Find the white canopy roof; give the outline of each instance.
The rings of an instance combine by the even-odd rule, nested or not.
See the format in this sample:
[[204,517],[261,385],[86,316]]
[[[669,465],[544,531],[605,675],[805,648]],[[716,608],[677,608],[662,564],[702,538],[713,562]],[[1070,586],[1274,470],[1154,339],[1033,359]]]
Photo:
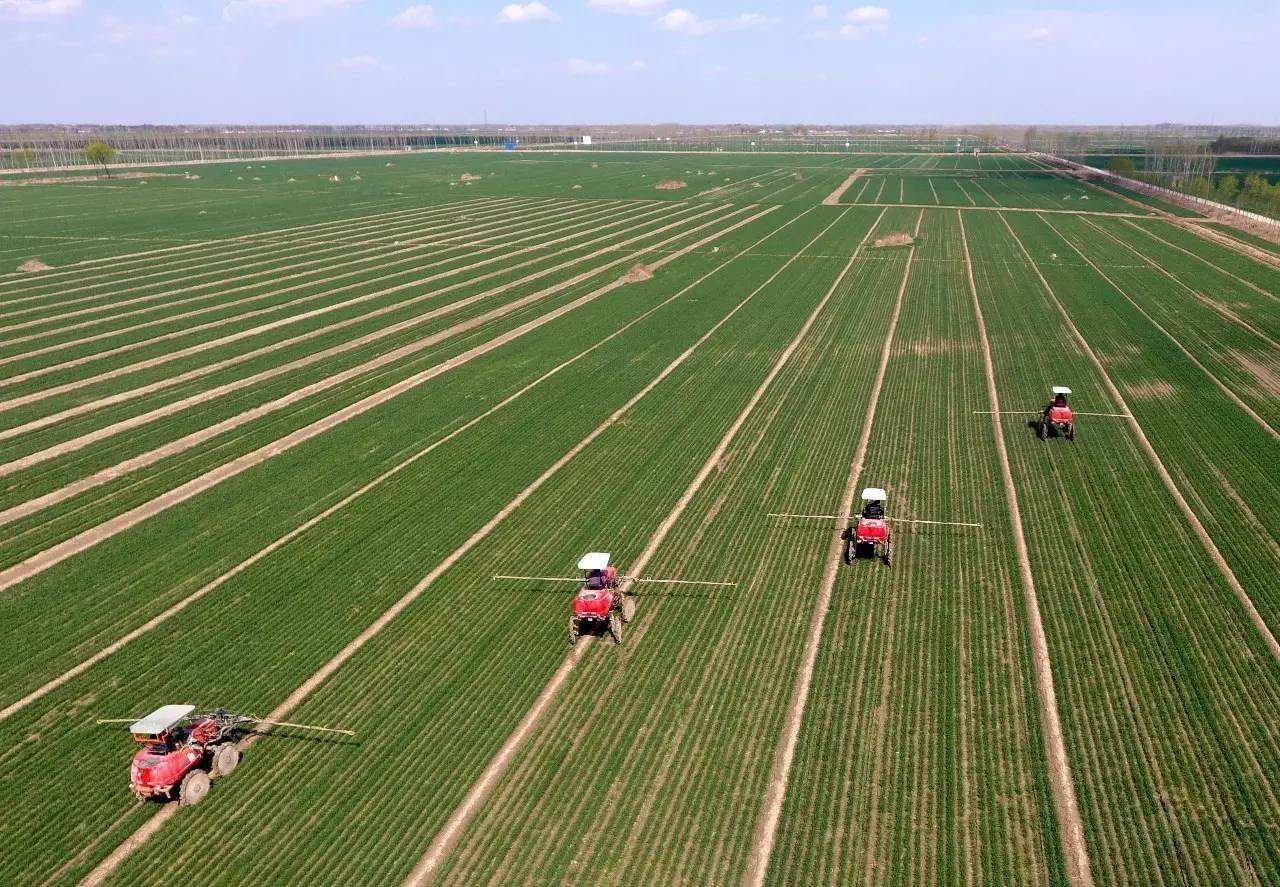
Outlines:
[[131,733],[139,735],[158,735],[178,724],[195,710],[195,705],[183,705],[173,704],[163,706],[141,719],[132,724],[130,728]]
[[1055,386],[1051,389],[1053,394],[1059,394],[1068,395],[1072,393],[1070,388],[1063,386]]
[[884,490],[879,488],[867,488],[862,491],[861,497],[863,501],[887,501],[887,496]]
[[598,552],[590,552],[581,557],[577,565],[578,569],[586,571],[595,570],[603,570],[609,565],[610,553]]

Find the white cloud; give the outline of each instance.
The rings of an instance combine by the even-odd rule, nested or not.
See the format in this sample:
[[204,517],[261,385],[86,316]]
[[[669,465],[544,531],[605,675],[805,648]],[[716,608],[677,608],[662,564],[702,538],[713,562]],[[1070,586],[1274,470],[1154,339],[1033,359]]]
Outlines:
[[666,7],[667,0],[588,0],[588,5],[595,8],[617,13],[632,14],[644,14],[655,13]]
[[499,21],[505,23],[520,23],[554,21],[561,18],[539,0],[532,0],[532,2],[522,3],[513,3],[504,6],[499,14]]
[[363,54],[355,56],[347,57],[339,59],[336,63],[337,67],[346,70],[364,70],[377,69],[381,68],[381,64],[377,58],[369,54]]
[[656,19],[656,24],[660,29],[691,36],[700,36],[710,33],[711,27],[694,13],[681,8],[676,8]]
[[677,8],[656,19],[655,24],[661,29],[687,36],[704,36],[717,31],[732,30],[751,30],[767,28],[777,24],[778,19],[757,12],[743,12],[732,18],[707,20],[702,19],[695,13],[681,8]]
[[1026,39],[1033,42],[1043,42],[1047,41],[1053,37],[1054,33],[1052,29],[1048,27],[1038,27],[1029,32],[1026,36]]
[[620,65],[602,61],[587,60],[574,58],[566,61],[566,68],[570,74],[582,76],[615,76],[630,73],[634,73],[644,69],[646,65],[643,61],[637,60]]
[[415,5],[406,8],[391,19],[390,24],[394,27],[404,29],[416,29],[436,27],[439,22],[432,5]]
[[364,2],[364,0],[232,0],[223,7],[223,18],[229,21],[255,21],[268,22],[295,21],[316,18]]
[[43,20],[60,18],[78,11],[82,5],[82,0],[0,0],[0,19]]
[[829,15],[829,7],[825,4],[816,4],[809,10],[808,17],[810,20],[819,21],[827,19]]
[[873,5],[863,5],[843,15],[843,23],[838,28],[815,31],[815,36],[826,38],[836,37],[841,38],[858,38],[874,33],[882,33],[887,29],[891,14],[887,8]]
[[155,48],[172,48],[170,45],[204,24],[200,19],[192,15],[170,10],[155,21],[131,20],[122,19],[112,16],[104,16],[101,20],[103,35],[108,42],[119,44],[133,43],[156,44]]

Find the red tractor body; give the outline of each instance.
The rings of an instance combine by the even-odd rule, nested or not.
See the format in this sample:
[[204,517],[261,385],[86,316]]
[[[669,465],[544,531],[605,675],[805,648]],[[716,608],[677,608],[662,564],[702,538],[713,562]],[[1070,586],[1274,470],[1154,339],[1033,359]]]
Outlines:
[[1066,397],[1071,394],[1071,389],[1060,386],[1056,386],[1052,388],[1053,399],[1045,408],[1037,428],[1037,432],[1040,439],[1045,440],[1054,435],[1060,435],[1069,441],[1074,441],[1076,432],[1072,412]]
[[578,567],[586,573],[585,581],[573,599],[569,627],[569,643],[574,644],[583,630],[606,628],[617,644],[621,643],[622,623],[630,621],[634,612],[634,601],[628,598],[621,586],[616,568],[608,563],[609,553],[592,552],[580,559]]
[[890,565],[892,547],[891,534],[884,508],[887,497],[885,491],[879,488],[867,488],[862,492],[863,508],[855,525],[845,530],[843,536],[846,542],[845,561],[850,564],[859,557],[880,557],[886,565]]
[[857,523],[855,531],[855,541],[860,544],[878,545],[885,543],[888,539],[888,528],[887,521],[883,519],[860,517]]
[[240,753],[233,736],[246,722],[246,718],[220,709],[207,714],[195,715],[193,705],[167,705],[134,723],[131,728],[134,739],[143,746],[133,757],[130,768],[130,789],[141,800],[178,798],[181,804],[189,806],[199,802],[208,792],[211,778],[230,774],[238,765]]
[[149,798],[158,796],[169,797],[189,771],[201,764],[205,757],[204,750],[188,745],[173,747],[166,743],[158,742],[146,746],[134,756],[130,770],[130,788],[140,798]]

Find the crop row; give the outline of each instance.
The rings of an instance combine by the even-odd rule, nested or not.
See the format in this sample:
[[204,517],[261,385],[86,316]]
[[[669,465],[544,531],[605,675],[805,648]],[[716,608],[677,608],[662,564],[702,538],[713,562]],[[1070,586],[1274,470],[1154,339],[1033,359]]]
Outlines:
[[[294,389],[273,379],[267,385],[190,415],[182,413],[132,436],[116,436],[99,445],[76,452],[20,473],[10,492],[11,500],[24,501],[24,496],[54,494],[55,500],[40,500],[38,511],[56,518],[65,513],[85,482],[97,490],[124,489],[126,497],[137,494],[140,484],[123,471],[129,463],[116,461],[136,453],[146,466],[164,458],[170,466],[200,458],[230,442],[245,452],[244,439],[271,430],[278,437],[282,429],[297,428],[390,384],[393,376],[401,380],[439,361],[440,357],[472,345],[476,336],[487,338],[530,319],[530,312],[539,312],[561,300],[576,298],[601,282],[589,279],[613,265],[615,278],[630,263],[644,260],[647,250],[691,241],[742,219],[749,210],[744,208],[725,218],[705,218],[674,222],[677,231],[658,234],[663,240],[635,243],[604,264],[565,270],[566,275],[576,270],[580,273],[548,288],[538,289],[510,305],[515,311],[500,306],[492,311],[496,318],[436,345],[433,338],[423,339],[406,354],[393,352],[333,377],[318,389]],[[22,512],[15,512],[16,526],[34,527],[44,539],[67,531],[50,528],[48,519],[35,524]],[[240,411],[242,397],[257,401],[274,397],[255,414]],[[78,524],[103,514],[101,496],[94,496],[92,516],[79,512]],[[206,425],[209,415],[232,423]],[[143,480],[154,489],[154,475]],[[9,540],[30,546],[31,540]],[[473,321],[486,321],[483,313]],[[89,474],[110,469],[108,474]]]
[[[222,698],[236,705],[271,706],[305,678],[506,502],[715,322],[783,260],[745,257],[679,300],[448,446],[422,461],[201,602],[179,620],[85,676],[82,687],[110,687],[112,675],[124,677],[124,686],[106,692],[96,705],[138,706],[158,693]],[[661,422],[632,415],[574,461],[488,541],[397,620],[337,677],[358,700],[339,714],[360,730],[360,744],[323,759],[293,756],[312,745],[265,740],[253,749],[257,779],[227,784],[212,800],[237,806],[266,788],[272,795],[293,785],[304,808],[313,792],[337,792],[345,806],[369,800],[337,777],[352,767],[393,788],[402,787],[399,754],[412,754],[414,779],[460,790],[470,781],[453,768],[483,765],[477,730],[496,744],[504,736],[564,648],[563,597],[495,587],[487,579],[496,560],[540,562],[549,546],[579,547],[601,529],[601,521],[650,523],[664,509],[683,466],[700,459],[696,451],[666,462],[644,458],[680,427],[697,442],[698,423],[671,421],[722,401],[687,394],[708,364],[729,373],[747,391],[774,350],[766,344],[789,336],[805,309],[792,291],[779,289],[735,315],[683,368],[648,395]],[[207,495],[206,507],[234,503],[237,491],[291,488],[288,477],[309,478],[321,470],[338,479],[350,454],[379,441],[395,452],[422,439],[415,411],[441,412],[425,394],[414,394],[395,412],[359,421],[269,465],[252,486],[240,481]],[[530,338],[515,365],[531,359],[543,373],[553,354],[580,349],[577,324],[559,324],[558,335]],[[280,523],[296,508],[259,495],[234,510]],[[115,781],[102,783],[98,814],[79,821],[111,822],[124,803]],[[581,309],[599,333],[615,327],[624,302]],[[168,675],[157,669],[173,644],[188,646],[190,667]],[[635,292],[670,294],[690,258]],[[379,807],[399,828],[429,828],[409,814],[397,800]],[[374,730],[383,704],[398,704],[408,716],[391,732]],[[540,662],[523,658],[499,681],[491,671],[531,644],[545,652]],[[91,742],[93,756],[119,763],[120,737],[104,736]],[[823,220],[811,214],[776,236],[809,239]],[[152,530],[172,534],[184,525],[177,513],[156,519]],[[121,555],[127,549],[114,543],[90,554],[90,561]],[[252,852],[221,864],[273,864]],[[64,849],[43,858],[66,859],[80,844],[60,837]],[[460,380],[451,412],[464,404],[470,380]],[[414,792],[421,803],[446,803],[439,791]],[[69,743],[85,739],[83,724],[71,722]],[[202,826],[188,816],[170,834]],[[63,706],[78,695],[70,685],[58,694]],[[375,677],[386,674],[380,694],[369,694]],[[288,817],[301,826],[309,815],[296,809]],[[719,412],[731,414],[735,397],[725,397]],[[259,811],[279,816],[292,802]],[[229,631],[241,639],[234,648],[222,643]],[[492,372],[511,374],[511,357]],[[309,775],[301,782],[289,773],[299,766]],[[340,823],[332,819],[312,824],[328,829]],[[621,486],[616,500],[599,493]],[[568,523],[574,527],[570,538],[557,532]],[[418,669],[440,670],[427,680]],[[332,479],[312,489],[334,489]]]
[[[1267,723],[1280,700],[1280,668],[1169,492],[1127,419],[1081,416],[1077,442],[1037,441],[1026,416],[1010,412],[1003,423],[1051,652],[1065,737],[1094,876],[1104,882],[1231,882],[1275,879],[1278,870],[1275,844],[1268,836],[1276,801],[1280,748]],[[992,348],[999,394],[1005,410],[1036,409],[1050,384],[1069,384],[1077,411],[1123,413],[1109,395],[1100,370],[1076,340],[1012,234],[998,216],[964,213],[966,233]],[[1124,379],[1121,338],[1128,338],[1128,355],[1143,349],[1137,326],[1121,324],[1106,342],[1094,316],[1114,324],[1119,315],[1100,289],[1089,287],[1074,295],[1054,287],[1087,341],[1097,342],[1103,369]],[[1164,459],[1192,451],[1205,429],[1171,420],[1154,438]],[[1143,427],[1151,420],[1136,400],[1130,403]]]
[[1048,786],[1023,605],[1011,541],[1012,531],[993,452],[989,418],[974,412],[988,407],[977,324],[966,279],[957,214],[929,211],[918,250],[921,266],[907,291],[859,486],[885,487],[895,550],[890,568],[871,560],[840,567],[769,871],[770,883],[956,884],[1061,883],[1064,874]]

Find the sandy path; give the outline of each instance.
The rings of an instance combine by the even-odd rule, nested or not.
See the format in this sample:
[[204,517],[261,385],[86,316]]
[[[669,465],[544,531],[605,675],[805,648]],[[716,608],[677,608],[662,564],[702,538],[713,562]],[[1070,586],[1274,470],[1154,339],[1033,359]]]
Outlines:
[[[264,231],[250,234],[211,239],[98,259],[89,259],[48,272],[43,272],[37,277],[13,273],[0,275],[0,286],[4,286],[4,278],[30,283],[36,286],[42,286],[66,276],[79,274],[87,271],[94,272],[119,265],[151,261],[150,257],[160,254],[184,251],[192,252],[208,247],[219,247],[292,234],[302,231],[312,231],[328,227],[342,227],[363,224],[374,220],[422,212],[423,208],[413,208],[340,219]],[[493,202],[493,199],[482,198],[457,203],[458,207]],[[12,304],[11,300],[4,300],[0,305]],[[455,205],[451,202],[437,206]]]
[[[222,434],[289,407],[315,394],[337,387],[362,375],[420,352],[441,342],[573,286],[623,263],[634,261],[649,251],[643,249],[584,271],[556,284],[517,299],[431,335],[380,355],[362,364],[352,367],[104,469],[45,494],[0,512],[0,526],[13,522],[128,474],[189,450]],[[0,477],[6,476],[80,447],[113,433],[144,423],[145,414],[0,466]],[[450,366],[455,357],[356,402],[368,405],[348,415],[349,406],[314,424],[324,424],[334,416],[345,415],[344,421],[384,402],[383,395],[394,392],[384,399],[396,396],[438,375],[441,367]],[[573,262],[579,264],[600,254],[682,225],[689,220],[682,219]],[[654,246],[661,247],[747,210],[741,209],[680,232]],[[176,412],[180,401],[151,412],[160,413]],[[0,580],[0,591],[6,586]]]
[[[401,232],[432,232],[467,221],[471,213],[483,220],[519,214],[519,210],[532,208],[532,204],[491,204],[481,208],[469,207],[450,213],[439,212],[390,221],[368,228],[350,229],[352,236],[341,240],[308,238],[279,244],[282,248],[264,252],[259,242],[235,251],[213,253],[194,263],[185,257],[169,265],[143,265],[148,272],[99,277],[74,288],[13,300],[5,305],[0,314],[5,320],[44,311],[61,311],[91,302],[113,299],[128,293],[164,285],[166,281],[140,282],[155,278],[172,278],[180,274],[183,282],[217,273],[222,266],[230,265],[236,271],[282,261],[304,254],[308,260],[359,245],[364,241],[378,243],[387,238],[393,239]],[[25,325],[87,314],[125,305],[160,299],[172,294],[193,291],[263,275],[258,273],[218,279],[205,284],[191,285],[142,298],[115,301],[110,304],[77,309],[40,318]],[[108,287],[107,291],[9,310],[12,305]],[[0,328],[0,332],[7,332],[20,326],[11,324]],[[302,267],[304,262],[280,268]],[[246,258],[259,259],[263,261],[245,261]]]
[[[0,592],[110,538],[121,532],[269,459],[297,446],[422,384],[532,331],[625,284],[625,280],[617,279],[497,337],[366,397],[252,452],[243,455],[92,528],[83,531],[0,572]],[[773,211],[777,207],[770,207],[651,263],[650,268],[657,268]],[[675,240],[715,224],[715,220],[677,234]],[[618,259],[615,264],[624,264],[648,253],[647,249]],[[592,276],[604,269],[596,268],[586,276]],[[746,212],[756,207],[748,207],[735,212]],[[575,281],[566,281],[562,286],[572,285]]]
[[132,641],[149,632],[272,553],[306,532],[480,422],[509,405],[546,381],[653,315],[799,219],[811,210],[805,210],[708,272],[582,351],[567,359],[451,432],[403,460],[297,527],[281,536],[251,556],[175,603],[159,614],[20,699],[0,710],[0,722],[109,657]]
[[[658,386],[680,363],[673,362],[621,407],[554,463],[433,569],[415,586],[382,614],[355,639],[321,667],[268,715],[267,720],[283,719],[401,613],[442,575],[488,535],[553,476],[623,416],[632,406]],[[177,804],[167,804],[91,871],[81,883],[87,887],[101,884],[131,855],[181,809]],[[777,209],[768,207],[653,263],[650,267],[659,267]],[[622,281],[615,281],[582,299],[594,298],[622,285]],[[241,743],[246,748],[257,738],[255,733]],[[579,656],[590,644],[584,643],[574,648]],[[676,359],[681,363],[693,352],[691,348]],[[735,308],[721,323],[737,312]],[[696,285],[698,281],[686,287],[686,291]],[[572,655],[565,663],[575,661]],[[719,270],[717,266],[707,277]],[[709,337],[705,335],[697,344]]]
[[942,205],[939,196],[933,183],[933,179],[931,177],[926,179],[928,183],[936,205]]
[[838,205],[840,200],[846,192],[854,183],[858,178],[868,171],[863,168],[857,168],[834,190],[822,200],[822,204],[827,206]]
[[992,408],[992,428],[1010,517],[1024,595],[1048,768],[1048,773],[1063,850],[1068,880],[1075,887],[1090,887],[1093,883],[1087,846],[1061,724],[1048,645],[1040,610],[1014,482],[1000,421],[1000,404],[995,380],[994,365],[973,271],[962,213],[958,213],[968,281],[982,346],[988,395]]
[[1209,240],[1255,260],[1276,268],[1280,268],[1280,257],[1266,250],[1214,230],[1212,226],[1207,224],[1198,224],[1197,220],[1170,216],[1168,220],[1177,224],[1203,238]]
[[[426,248],[458,243],[453,249],[464,249],[476,242],[468,239],[484,233],[524,232],[526,215],[533,221],[545,218],[563,218],[573,215],[558,208],[534,209],[522,206],[513,211],[438,220],[433,223],[397,229],[393,235],[367,236],[329,248],[301,251],[289,257],[277,252],[261,262],[232,261],[231,276],[166,289],[131,298],[118,298],[128,293],[224,272],[193,268],[181,279],[121,288],[73,300],[57,309],[90,301],[100,303],[60,313],[47,314],[0,327],[0,333],[7,334],[43,326],[51,327],[36,334],[4,339],[0,344],[7,346],[125,318],[215,298],[316,275],[326,275],[322,282],[347,276],[336,271],[398,256],[434,256],[448,250],[425,252]],[[9,313],[8,318],[49,310],[51,306],[40,305]],[[255,300],[251,298],[219,303],[216,307],[231,307]],[[254,297],[266,298],[277,292],[273,290]],[[234,273],[262,266],[265,270]],[[70,323],[58,323],[76,318],[88,318]],[[189,293],[201,293],[195,296],[174,297]],[[232,287],[243,280],[254,282]],[[279,263],[301,258],[289,264]]]
[[[1116,212],[1109,212],[1101,210],[1072,210],[1053,208],[989,206],[974,205],[969,207],[959,206],[945,207],[965,212],[975,211],[992,212],[1009,212],[1042,213],[1085,216],[1098,216],[1123,219],[1127,218],[1148,219],[1155,218],[1155,214],[1147,214]],[[915,203],[909,204],[885,203],[877,200],[871,200],[860,205],[866,206],[904,208],[937,209],[936,205]]]
[[[404,882],[405,887],[421,887],[431,881],[444,858],[456,844],[459,838],[555,697],[555,692],[580,661],[586,645],[578,644],[566,658],[515,731],[511,734],[461,803],[450,816]],[[801,343],[835,291],[836,287],[853,262],[852,258],[833,286],[818,303],[775,362],[768,373],[666,517],[650,538],[648,544],[630,567],[623,585],[624,590],[640,575],[705,481],[716,468],[748,418]],[[846,214],[847,209],[741,302],[726,316],[677,359],[680,363],[749,301],[775,279],[813,243]]]
[[[752,845],[742,883],[748,887],[762,887],[767,873],[780,819],[790,772],[799,738],[824,626],[844,548],[843,531],[848,524],[891,351],[903,297],[909,280],[915,249],[913,245],[910,250],[882,349],[866,412],[837,513],[824,572],[791,697],[776,750],[764,798],[757,818]],[[856,250],[832,289],[842,281],[887,211],[883,210]]]
[[1194,354],[1152,317],[1122,288],[1070,240],[1063,235],[1045,218],[1045,223],[1057,233],[1077,254],[1088,265],[1141,314],[1151,325],[1162,333],[1182,352],[1185,357],[1202,371],[1226,397],[1253,419],[1275,439],[1280,440],[1280,433],[1245,403],[1202,363],[1196,358]]
[[[608,236],[628,232],[651,222],[655,213],[663,213],[665,206],[655,210],[614,218],[602,224],[597,220],[593,231],[576,233],[525,247],[420,278],[284,317],[253,327],[95,375],[0,402],[0,410],[37,401],[46,396],[67,391],[255,336],[297,322],[421,286],[428,283],[501,262],[511,257],[538,251],[546,246],[574,239],[584,233],[593,233],[623,224],[645,220]],[[285,303],[167,333],[155,335],[143,341],[130,343],[0,379],[0,387],[16,384],[119,354],[137,350],[220,326],[275,312],[288,306],[362,288],[370,283],[402,276],[405,272],[402,271],[328,290],[317,296],[307,296]],[[582,247],[580,243],[509,265],[504,265],[489,273],[468,277],[457,285],[438,289],[418,297],[397,303],[398,308],[514,271]],[[680,204],[667,217],[690,209],[688,204]],[[295,288],[311,287],[315,284],[308,283]],[[584,241],[589,244],[605,238]],[[432,263],[425,268],[444,263]],[[28,352],[26,357],[39,352]]]
[[1092,220],[1086,218],[1081,221],[1137,257],[1148,266],[1174,282],[1199,302],[1217,313],[1227,321],[1243,329],[1267,343],[1271,348],[1280,350],[1280,343],[1275,340],[1251,324],[1226,305],[1193,288],[1160,264],[1131,244],[1119,238]]
[[1124,223],[1149,237],[1206,265],[1246,287],[1274,300],[1280,301],[1280,296],[1222,267],[1206,257],[1185,248],[1161,237],[1154,232],[1125,218]]
[[1045,290],[1063,318],[1067,327],[1096,368],[1102,380],[1126,419],[1139,443],[1187,520],[1196,536],[1253,623],[1276,661],[1280,661],[1280,644],[1275,637],[1216,545],[1212,536],[1204,526],[1179,489],[1101,361],[1079,331],[1047,281],[1043,276],[1012,229],[1002,217],[1009,232],[1032,267]]
[[[583,258],[566,261],[527,276],[472,295],[278,366],[225,383],[146,412],[97,429],[0,466],[0,477],[74,451],[127,430],[337,355],[359,348],[441,316],[453,313],[479,301],[524,285],[599,256],[607,250],[602,249]],[[0,440],[5,440],[96,409],[129,400],[191,380],[297,343],[340,330],[439,296],[483,278],[474,279],[330,325],[134,389],[119,392],[94,401],[89,401],[0,432]],[[424,339],[404,345],[390,353],[405,356],[435,343]],[[366,369],[374,369],[386,362],[383,355],[361,364]],[[609,239],[613,234],[578,243],[576,249]],[[646,234],[615,244],[613,248],[622,247],[642,239]],[[24,397],[29,400],[39,400],[50,392],[38,392]],[[0,411],[10,408],[11,402],[0,402]]]
[[[618,207],[596,214],[576,217],[585,220],[568,226],[562,220],[573,213],[562,214],[542,225],[521,230],[518,225],[500,226],[504,230],[468,242],[469,232],[447,239],[459,242],[456,246],[442,250],[438,253],[422,252],[423,247],[415,246],[391,251],[372,258],[379,259],[405,254],[403,258],[372,264],[326,278],[314,279],[318,271],[312,270],[279,276],[279,282],[309,278],[303,282],[242,298],[218,303],[76,338],[63,340],[38,348],[0,358],[0,365],[7,365],[35,357],[133,333],[143,330],[274,298],[287,293],[322,287],[329,287],[321,291],[177,330],[137,343],[95,354],[91,358],[144,346],[148,344],[277,312],[302,304],[330,298],[337,293],[346,292],[379,282],[481,255],[490,255],[486,261],[442,272],[423,281],[456,274],[471,267],[499,262],[508,257],[566,240],[567,236],[552,241],[543,240],[521,250],[509,250],[512,245],[537,240],[543,235],[525,232],[566,231],[587,227],[589,220],[598,220],[602,215],[620,219],[626,216],[625,209]],[[37,333],[9,339],[0,344],[8,346],[44,339],[57,334],[188,303],[206,301],[212,296],[206,294],[161,305],[153,305],[68,325],[55,330],[43,330]],[[435,259],[423,264],[359,280],[341,287],[329,285],[345,278],[358,277],[401,265],[410,265],[422,259]],[[261,280],[215,293],[212,297],[259,288],[264,285]],[[478,243],[501,242],[467,253],[467,249]],[[460,253],[440,258],[436,256],[454,250]],[[511,240],[503,240],[513,233],[523,234]],[[74,364],[69,361],[56,366],[63,367]],[[26,373],[21,378],[29,378],[34,373]],[[48,372],[50,368],[44,368],[38,372]],[[488,229],[482,229],[479,233],[488,233]]]

